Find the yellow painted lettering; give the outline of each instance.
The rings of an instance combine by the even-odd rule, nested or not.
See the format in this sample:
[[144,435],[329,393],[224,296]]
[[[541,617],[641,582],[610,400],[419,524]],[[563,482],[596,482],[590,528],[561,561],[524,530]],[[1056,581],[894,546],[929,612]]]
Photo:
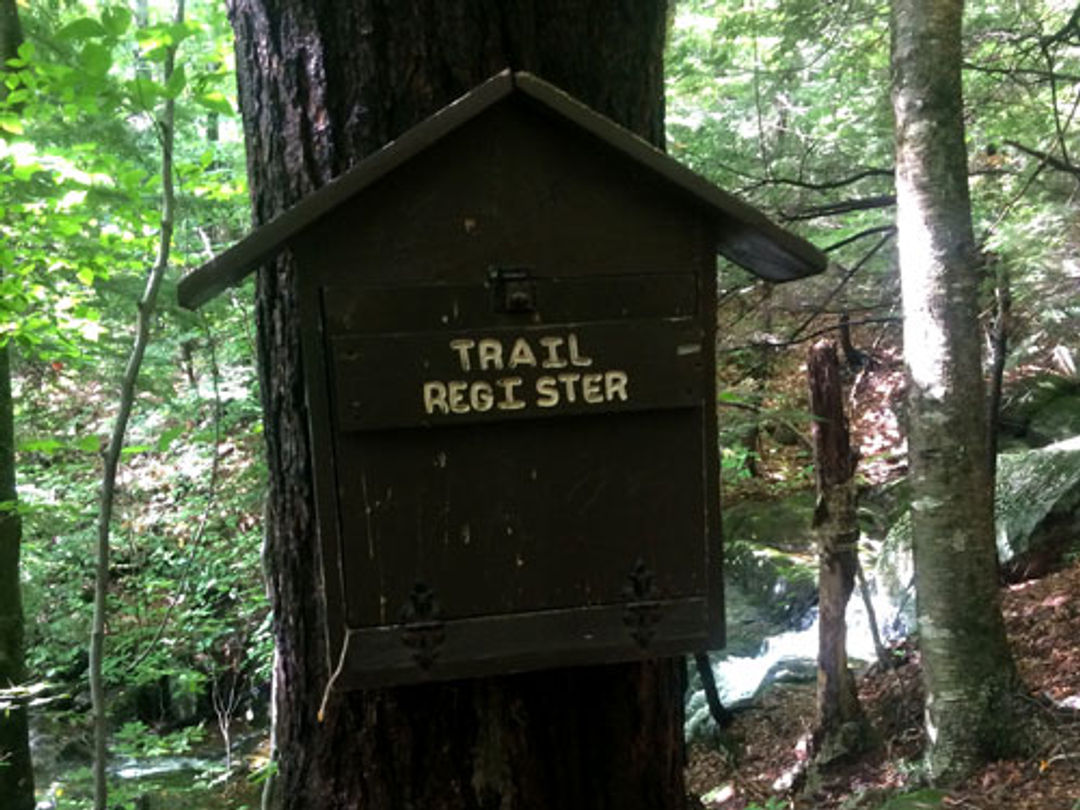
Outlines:
[[470,386],[469,393],[469,403],[473,411],[480,412],[485,412],[492,409],[494,402],[494,391],[492,385],[485,381],[476,381]]
[[499,370],[503,370],[503,351],[501,342],[497,339],[485,338],[479,340],[477,347],[479,367],[481,371],[492,369]]
[[586,356],[580,354],[576,333],[570,333],[567,338],[567,344],[569,352],[569,357],[571,365],[578,367],[588,367],[592,365],[592,359]]
[[531,347],[525,338],[518,338],[512,347],[508,361],[508,369],[514,369],[520,366],[530,366],[535,367],[537,364],[537,359]]
[[546,350],[547,354],[542,363],[543,368],[548,369],[555,369],[564,368],[568,365],[566,359],[560,356],[559,349],[564,344],[564,338],[557,336],[544,336],[539,339],[540,345]]
[[628,401],[628,376],[626,372],[619,370],[611,370],[604,373],[604,399],[609,402],[613,401],[617,398],[624,402]]
[[536,403],[538,407],[547,408],[553,407],[559,403],[559,395],[556,378],[548,376],[537,378],[536,385],[536,390],[538,397]]
[[523,382],[522,377],[503,377],[495,381],[496,386],[502,389],[502,394],[503,398],[497,402],[497,408],[501,410],[517,410],[526,407],[525,401],[515,397],[515,390],[521,386]]
[[562,383],[566,402],[571,403],[576,402],[576,389],[575,384],[581,379],[581,374],[574,372],[565,372],[557,375],[558,381]]
[[425,413],[430,415],[436,413],[445,414],[449,414],[449,406],[447,400],[447,392],[446,385],[439,381],[424,382],[423,389],[423,398]]
[[471,365],[469,352],[475,345],[475,341],[467,338],[458,338],[450,341],[449,345],[452,350],[457,352],[461,370],[466,372],[471,370]]
[[591,404],[598,404],[605,401],[602,386],[603,374],[599,373],[589,373],[582,376],[582,395],[585,402]]
[[447,385],[449,404],[450,411],[457,414],[469,413],[469,405],[466,399],[468,384],[464,381],[450,381]]

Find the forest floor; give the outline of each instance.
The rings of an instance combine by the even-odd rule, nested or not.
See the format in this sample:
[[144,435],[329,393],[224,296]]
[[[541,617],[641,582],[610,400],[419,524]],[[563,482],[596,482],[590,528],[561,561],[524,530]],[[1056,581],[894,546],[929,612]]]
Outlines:
[[[972,810],[1080,810],[1080,562],[1043,578],[1005,587],[1003,609],[1016,660],[1031,697],[1031,712],[1043,715],[1048,735],[1032,758],[993,762],[948,793],[925,790],[925,772],[920,763],[925,740],[922,719],[922,689],[919,656],[912,643],[895,651],[904,661],[891,671],[874,666],[859,678],[861,702],[882,741],[879,750],[826,776],[812,795],[791,790],[806,765],[809,736],[814,720],[815,685],[779,686],[769,691],[759,705],[738,715],[728,732],[729,752],[692,748],[686,785],[708,810],[742,810],[756,806],[768,810],[854,810],[940,808]],[[907,802],[889,798],[914,790]]]

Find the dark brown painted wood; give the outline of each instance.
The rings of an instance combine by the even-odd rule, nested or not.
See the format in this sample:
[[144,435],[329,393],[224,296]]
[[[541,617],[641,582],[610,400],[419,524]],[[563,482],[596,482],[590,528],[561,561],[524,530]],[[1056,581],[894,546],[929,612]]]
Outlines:
[[[305,391],[303,372],[327,375],[320,331],[300,326],[322,317],[317,297],[300,298],[295,264],[285,255],[259,275],[257,314],[270,477],[265,558],[274,613],[277,776],[270,805],[289,808],[424,807],[434,810],[575,807],[635,809],[681,807],[683,661],[671,659],[602,667],[581,667],[396,688],[326,693],[337,661],[326,633],[326,604],[344,603],[343,582],[324,565],[316,528],[314,492],[332,484],[333,458],[313,452],[308,422],[331,417],[325,390]],[[287,0],[234,0],[229,11],[237,33],[238,65],[256,223],[266,222],[504,66],[533,70],[654,143],[662,143],[662,86],[663,3],[587,2],[427,2],[374,0],[340,3]],[[698,307],[713,305],[708,278],[715,241],[698,228],[693,261],[701,283]],[[712,483],[705,484],[710,521],[717,521]]]
[[322,198],[336,201],[292,236],[299,272],[305,368],[331,659],[343,662],[338,689],[448,678],[693,651],[722,645],[722,587],[717,516],[712,233],[713,215],[699,200],[551,107],[575,103],[558,96],[544,108],[512,89],[493,95],[506,75],[448,109],[453,123],[373,181]]
[[[433,150],[447,156],[443,141],[471,140],[480,150],[482,161],[499,155],[492,142],[499,139],[506,117],[488,113],[514,95],[519,104],[533,107],[536,115],[556,119],[577,131],[578,139],[591,141],[591,148],[579,145],[576,152],[620,160],[626,168],[653,185],[665,185],[694,201],[711,221],[718,252],[761,277],[775,281],[788,281],[823,270],[826,258],[810,244],[772,223],[761,213],[682,166],[639,137],[612,122],[546,82],[528,74],[504,71],[443,109],[278,216],[181,282],[178,298],[183,306],[196,307],[243,278],[323,219],[334,215],[341,207],[376,184],[411,187],[398,173],[406,165],[414,173],[438,160],[424,154]],[[486,166],[475,177],[502,179],[498,169]],[[581,209],[591,204],[589,197],[569,200]],[[519,159],[519,168],[530,168],[531,162]],[[519,143],[527,150],[533,146],[527,138]],[[603,214],[603,209],[591,208],[591,215]],[[456,157],[459,146],[448,149]],[[478,128],[473,119],[485,122]]]

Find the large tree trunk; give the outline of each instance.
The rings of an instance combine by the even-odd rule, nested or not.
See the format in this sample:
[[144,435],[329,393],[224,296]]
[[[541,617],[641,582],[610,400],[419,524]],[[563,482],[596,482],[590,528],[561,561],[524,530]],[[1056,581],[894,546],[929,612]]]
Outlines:
[[[13,409],[11,385],[10,344],[0,345],[0,690],[20,685],[26,677],[24,657],[24,629],[19,576],[21,533],[21,522],[15,507],[17,493]],[[0,707],[0,804],[7,810],[29,810],[34,807],[34,789],[28,738],[27,710],[22,706],[10,709]],[[6,60],[15,57],[22,38],[15,0],[0,0],[0,75],[4,72]],[[0,92],[7,91],[0,82]]]
[[926,716],[932,774],[944,783],[970,772],[983,759],[1000,754],[1019,739],[1015,726],[1017,678],[1000,611],[994,535],[993,495],[987,460],[986,408],[976,305],[978,274],[971,220],[961,102],[961,36],[962,0],[893,0],[893,96],[895,115],[899,244],[904,314],[904,339],[909,391],[909,447],[918,614],[927,696]]
[[[258,275],[257,308],[270,483],[265,560],[275,618],[275,727],[278,773],[270,804],[285,808],[594,808],[660,810],[682,806],[682,660],[537,673],[446,684],[331,695],[321,721],[317,716],[330,675],[322,627],[324,616],[296,312],[297,303],[291,262],[284,258]],[[265,221],[475,85],[508,66],[534,72],[659,145],[662,137],[662,51],[665,17],[664,0],[438,0],[232,0],[229,13],[237,36],[238,73],[256,223]]]
[[855,584],[859,530],[856,515],[856,496],[855,483],[856,457],[851,448],[848,422],[844,410],[839,362],[836,347],[832,342],[822,341],[812,347],[807,361],[811,411],[813,415],[814,459],[818,498],[813,525],[819,560],[819,637],[817,703],[817,726],[814,732],[815,764],[823,767],[864,749],[869,741],[869,730],[859,702],[854,678],[848,665],[846,643],[846,609]]

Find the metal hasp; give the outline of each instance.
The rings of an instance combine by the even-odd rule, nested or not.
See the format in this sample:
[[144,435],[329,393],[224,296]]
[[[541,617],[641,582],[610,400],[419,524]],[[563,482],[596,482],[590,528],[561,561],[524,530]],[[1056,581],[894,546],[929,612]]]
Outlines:
[[336,686],[349,689],[672,655],[723,646],[723,610],[715,378],[716,253],[772,281],[794,280],[824,269],[823,254],[616,125],[536,77],[506,72],[491,79],[305,199],[181,282],[180,302],[196,307],[288,246],[296,259],[303,357],[330,650],[344,658]]

